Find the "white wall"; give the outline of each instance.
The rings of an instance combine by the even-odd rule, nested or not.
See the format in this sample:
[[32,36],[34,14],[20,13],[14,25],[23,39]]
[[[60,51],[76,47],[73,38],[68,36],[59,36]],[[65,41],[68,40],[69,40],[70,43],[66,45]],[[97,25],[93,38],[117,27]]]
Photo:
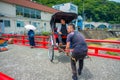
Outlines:
[[60,6],[60,10],[65,12],[69,12],[70,6],[70,4],[68,3],[65,4]]
[[41,12],[41,20],[48,21],[50,21],[52,14],[50,13],[45,12]]
[[[60,10],[64,12],[71,12],[79,14],[78,13],[78,6],[75,5],[71,3],[63,3],[65,4],[61,4],[53,6],[53,8],[57,9],[55,8],[58,7],[60,8],[57,10]],[[75,7],[76,9],[76,11],[71,9],[71,5]]]
[[16,10],[15,5],[8,4],[6,3],[0,2],[0,14],[2,14],[6,16],[13,17],[17,16],[16,15]]
[[45,28],[44,27],[44,23],[46,23],[46,30],[44,31],[50,31],[50,23],[51,17],[53,14],[45,12],[41,12],[41,17],[42,23],[42,27],[43,31]]
[[[5,33],[20,33],[18,34],[22,33],[27,32],[24,27],[17,27],[16,22],[17,20],[22,21],[24,21],[25,26],[27,23],[28,25],[30,21],[31,23],[34,22],[40,23],[40,24],[37,28],[36,32],[45,31],[50,31],[50,21],[52,14],[51,13],[43,12],[41,10],[41,19],[35,19],[20,17],[16,17],[16,5],[9,4],[2,2],[0,2],[0,14],[4,14],[6,16],[4,17],[0,17],[1,20],[10,20],[10,25],[12,26],[8,27],[5,27]],[[44,23],[46,23],[46,28],[44,27]]]

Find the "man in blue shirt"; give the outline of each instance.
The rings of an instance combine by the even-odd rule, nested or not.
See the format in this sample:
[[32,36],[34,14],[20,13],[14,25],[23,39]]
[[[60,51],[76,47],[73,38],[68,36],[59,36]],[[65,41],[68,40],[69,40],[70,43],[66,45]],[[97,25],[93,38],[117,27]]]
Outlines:
[[[76,61],[80,61],[79,62],[78,74],[81,75],[81,72],[83,68],[83,61],[85,57],[87,54],[88,49],[87,45],[85,41],[85,39],[81,33],[77,31],[75,31],[75,26],[73,24],[69,24],[67,30],[69,34],[68,33],[67,39],[66,52],[68,56],[69,54],[68,50],[71,49],[72,50],[71,59],[71,65],[73,76],[72,75],[73,80],[78,80],[77,75],[76,65]],[[74,57],[75,60],[73,60]]]

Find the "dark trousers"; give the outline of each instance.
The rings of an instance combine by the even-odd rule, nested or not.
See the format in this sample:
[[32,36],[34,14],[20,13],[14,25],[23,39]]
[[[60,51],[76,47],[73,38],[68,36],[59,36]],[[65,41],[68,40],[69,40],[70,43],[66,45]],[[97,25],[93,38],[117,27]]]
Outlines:
[[62,43],[62,35],[60,34],[58,34],[58,37],[59,43]]
[[[63,43],[62,38],[62,36],[67,36],[67,34],[59,34],[58,32],[58,37],[59,43]],[[65,42],[66,42],[66,41],[65,40]]]
[[34,37],[29,37],[29,42],[30,46],[35,46],[35,44]]
[[74,57],[76,61],[72,60],[72,57],[71,59],[71,66],[73,75],[77,75],[76,62],[79,61],[79,68],[78,68],[80,72],[82,71],[84,63],[84,59],[87,53],[88,52],[85,52],[81,53],[72,53],[72,55],[73,59]]

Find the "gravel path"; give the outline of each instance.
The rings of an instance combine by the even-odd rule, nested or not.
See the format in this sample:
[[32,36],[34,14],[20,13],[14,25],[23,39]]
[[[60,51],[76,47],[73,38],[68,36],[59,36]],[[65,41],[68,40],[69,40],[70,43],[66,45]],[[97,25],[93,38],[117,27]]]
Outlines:
[[[28,47],[15,45],[10,45],[8,46],[9,50],[4,52],[0,52],[0,71],[12,77],[16,80],[72,80],[71,78],[72,74],[71,73],[70,62],[69,57],[68,57],[63,54],[58,54],[56,51],[56,56],[54,62],[55,63],[51,63],[48,58],[47,49],[42,49],[38,48],[32,49]],[[79,80],[120,80],[120,62],[119,60],[107,59],[95,57],[92,57],[92,60],[88,59],[85,59],[85,62],[82,74],[83,75],[79,76]]]

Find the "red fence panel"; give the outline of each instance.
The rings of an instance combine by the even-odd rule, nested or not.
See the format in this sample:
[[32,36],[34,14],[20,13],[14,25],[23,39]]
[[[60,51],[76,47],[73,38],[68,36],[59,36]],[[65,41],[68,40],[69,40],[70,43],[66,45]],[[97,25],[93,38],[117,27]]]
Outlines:
[[[120,49],[110,48],[100,47],[96,47],[90,46],[87,48],[94,50],[94,52],[88,52],[89,55],[101,57],[108,58],[116,59],[120,60],[120,56],[115,56],[106,54],[102,54],[98,52],[101,51],[107,51],[116,52],[120,53]],[[29,46],[29,44],[28,37],[24,35],[10,34],[3,34],[2,36],[6,38],[4,39],[8,39],[12,37],[14,38],[14,44],[24,45]],[[50,37],[46,36],[35,36],[35,39],[36,47],[41,48],[48,48],[48,45],[47,47],[48,43],[48,38]],[[105,40],[100,40],[90,39],[86,39],[87,42],[94,42],[105,43],[109,43],[120,44],[120,41]]]
[[106,54],[102,54],[98,52],[101,51],[105,51],[118,52],[119,55],[120,53],[120,49],[111,48],[99,47],[88,46],[88,49],[91,49],[95,51],[93,52],[88,52],[89,55],[102,57],[109,58],[116,59],[120,60],[120,56],[115,56]]
[[0,74],[0,80],[14,80],[14,79],[5,74],[4,75],[1,71]]

